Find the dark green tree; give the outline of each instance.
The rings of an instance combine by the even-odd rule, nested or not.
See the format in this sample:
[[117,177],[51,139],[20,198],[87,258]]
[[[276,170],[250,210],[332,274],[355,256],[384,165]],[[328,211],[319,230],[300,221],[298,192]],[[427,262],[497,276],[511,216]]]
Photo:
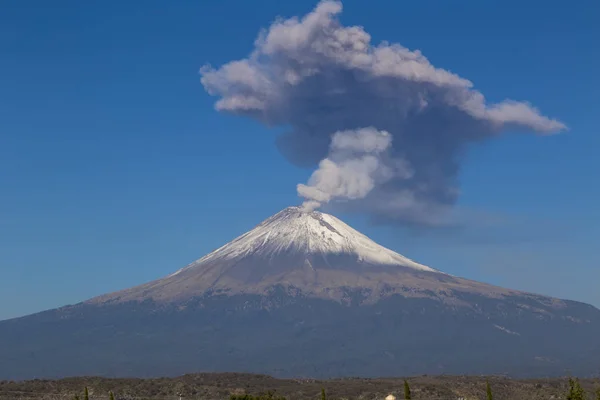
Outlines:
[[493,400],[493,397],[491,387],[489,381],[490,380],[486,380],[486,390],[487,400]]
[[109,391],[109,400],[115,400],[115,399],[114,395],[112,391]]
[[407,381],[408,380],[404,380],[404,399],[407,400],[411,400],[411,393],[409,385]]
[[574,400],[575,382],[575,380],[574,379],[570,377],[568,382],[569,388],[566,398],[568,400]]
[[600,389],[599,387],[596,391],[596,400],[600,400]]
[[585,400],[586,398],[585,392],[581,386],[578,379],[569,378],[569,391],[567,395],[567,400]]
[[326,393],[324,388],[322,388],[321,391],[321,400],[327,400],[327,398]]
[[88,389],[89,388],[85,387],[84,392],[84,400],[89,400],[89,394]]

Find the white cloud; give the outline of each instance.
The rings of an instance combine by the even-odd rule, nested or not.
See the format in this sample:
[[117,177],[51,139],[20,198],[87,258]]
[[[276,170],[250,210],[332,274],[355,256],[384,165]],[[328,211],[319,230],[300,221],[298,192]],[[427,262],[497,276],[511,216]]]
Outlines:
[[392,143],[392,136],[387,131],[379,131],[371,127],[354,130],[336,132],[332,138],[328,157],[321,161],[317,170],[312,173],[307,185],[301,184],[297,185],[297,193],[305,199],[304,208],[315,208],[334,199],[339,198],[352,200],[365,198],[377,184],[384,183],[394,177],[410,177],[410,169],[403,163],[385,156]]

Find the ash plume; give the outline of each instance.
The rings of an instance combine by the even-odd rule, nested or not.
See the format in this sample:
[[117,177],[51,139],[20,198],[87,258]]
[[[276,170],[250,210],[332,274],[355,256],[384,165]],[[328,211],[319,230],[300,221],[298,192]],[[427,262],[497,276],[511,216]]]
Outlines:
[[253,50],[247,58],[229,62],[218,68],[206,66],[201,69],[201,81],[208,93],[218,97],[215,108],[220,111],[251,117],[269,126],[283,126],[290,129],[276,140],[280,150],[293,164],[317,167],[307,183],[297,185],[298,195],[305,199],[304,207],[314,209],[326,203],[344,206],[367,214],[374,218],[416,225],[439,225],[459,197],[458,177],[462,158],[470,144],[491,139],[506,131],[514,130],[547,134],[566,130],[565,124],[543,115],[529,103],[510,100],[489,104],[470,81],[446,70],[434,66],[417,50],[410,50],[398,44],[388,43],[372,44],[370,35],[361,26],[343,26],[338,19],[343,7],[339,1],[326,0],[319,3],[314,10],[301,18],[279,19],[258,35]]

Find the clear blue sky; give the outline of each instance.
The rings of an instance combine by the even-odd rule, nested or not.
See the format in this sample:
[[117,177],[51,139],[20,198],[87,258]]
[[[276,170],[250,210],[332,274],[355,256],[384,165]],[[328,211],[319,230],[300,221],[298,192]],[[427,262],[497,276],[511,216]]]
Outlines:
[[[75,302],[164,276],[221,245],[282,208],[300,203],[294,185],[305,181],[312,171],[290,165],[273,145],[277,133],[251,120],[218,113],[199,81],[199,68],[207,62],[216,66],[247,55],[259,29],[268,26],[276,16],[304,15],[317,4],[312,1],[177,1],[99,2],[25,0],[4,2],[0,20],[0,320]],[[373,226],[356,216],[338,216],[389,248],[446,272],[509,287],[588,302],[600,307],[600,267],[597,249],[600,242],[600,160],[596,154],[600,145],[600,95],[599,2],[584,0],[574,6],[562,1],[371,1],[346,0],[341,18],[345,25],[363,25],[376,42],[386,39],[423,52],[433,64],[470,79],[490,100],[499,101],[506,97],[528,101],[569,126],[569,132],[551,137],[507,136],[472,149],[460,175],[462,194],[459,205],[494,215],[506,222],[488,229],[463,233],[423,232],[417,234],[391,227]]]

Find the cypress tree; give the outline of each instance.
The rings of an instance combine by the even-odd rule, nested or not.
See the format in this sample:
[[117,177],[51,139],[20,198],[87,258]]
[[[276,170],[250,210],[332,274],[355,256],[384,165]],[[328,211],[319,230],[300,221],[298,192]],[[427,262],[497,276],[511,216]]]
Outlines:
[[575,400],[585,400],[586,397],[585,392],[581,386],[578,379],[575,382]]
[[321,391],[321,400],[325,400],[327,399],[326,397],[326,393],[324,388],[322,388]]
[[115,400],[115,399],[114,395],[112,391],[110,391],[109,394],[109,400]]
[[600,389],[599,387],[596,391],[596,400],[600,400]]
[[567,400],[585,400],[586,397],[585,392],[581,386],[578,379],[569,378],[569,391],[567,395]]
[[404,399],[407,400],[411,400],[411,393],[409,385],[407,381],[408,380],[404,380]]
[[570,377],[568,382],[569,386],[569,390],[566,397],[567,400],[574,400],[574,382],[573,378]]
[[493,400],[493,397],[491,387],[489,381],[490,380],[486,380],[486,390],[487,400]]
[[88,389],[89,388],[85,387],[84,394],[84,400],[89,400],[89,394]]

